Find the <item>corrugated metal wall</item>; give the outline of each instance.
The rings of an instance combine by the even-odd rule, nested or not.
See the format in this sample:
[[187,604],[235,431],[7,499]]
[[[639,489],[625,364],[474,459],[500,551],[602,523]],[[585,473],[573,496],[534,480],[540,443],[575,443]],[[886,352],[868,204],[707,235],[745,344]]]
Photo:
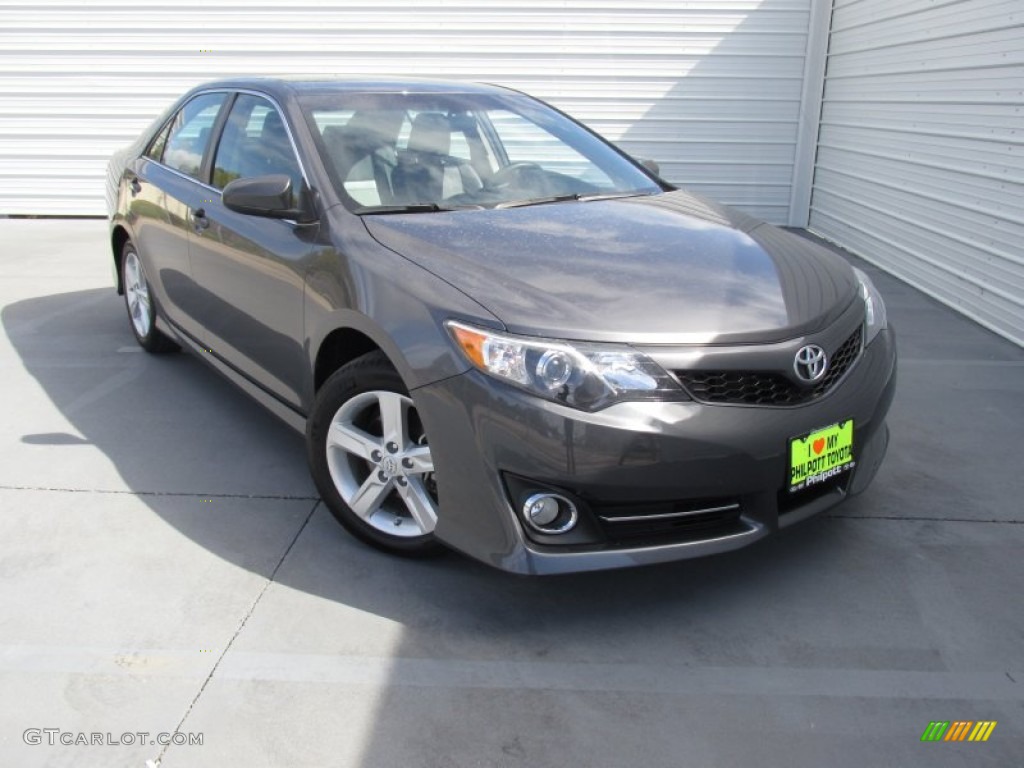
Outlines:
[[0,214],[103,214],[103,171],[107,155],[123,145],[189,85],[223,75],[262,73],[431,76],[491,81],[522,89],[556,104],[636,155],[658,159],[667,178],[776,222],[787,220],[811,0],[494,0],[490,2],[387,0],[375,3],[282,3],[277,0],[185,0],[173,3],[48,0],[0,2]]
[[1019,344],[1024,344],[1024,0],[835,0],[810,219],[812,229],[845,246]]

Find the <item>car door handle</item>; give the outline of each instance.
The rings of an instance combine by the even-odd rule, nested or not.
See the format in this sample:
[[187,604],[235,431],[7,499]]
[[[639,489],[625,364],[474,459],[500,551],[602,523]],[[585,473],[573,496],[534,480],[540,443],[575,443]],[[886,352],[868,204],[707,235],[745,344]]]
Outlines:
[[137,177],[132,177],[129,181],[129,186],[133,197],[138,195],[142,191],[142,187],[141,183]]
[[198,208],[191,211],[192,218],[195,231],[199,232],[209,227],[209,221],[203,208]]

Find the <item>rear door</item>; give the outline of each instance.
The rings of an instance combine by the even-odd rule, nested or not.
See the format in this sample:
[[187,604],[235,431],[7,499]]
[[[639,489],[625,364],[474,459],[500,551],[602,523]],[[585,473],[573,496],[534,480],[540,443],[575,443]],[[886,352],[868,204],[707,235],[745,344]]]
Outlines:
[[138,249],[162,314],[189,334],[195,336],[199,329],[196,319],[197,298],[190,268],[190,236],[196,223],[189,213],[215,195],[212,189],[200,180],[204,177],[204,159],[221,110],[227,98],[225,91],[198,94],[184,104],[154,140],[144,156],[136,162],[133,177],[128,178],[129,216]]
[[191,231],[191,266],[197,300],[194,309],[204,346],[239,372],[294,408],[301,405],[308,367],[304,352],[304,275],[313,252],[318,226],[241,214],[225,208],[219,192],[233,179],[283,173],[291,178],[295,200],[307,184],[281,109],[269,99],[259,94],[242,92],[235,96],[211,161],[211,184],[215,191],[190,210],[195,226]]

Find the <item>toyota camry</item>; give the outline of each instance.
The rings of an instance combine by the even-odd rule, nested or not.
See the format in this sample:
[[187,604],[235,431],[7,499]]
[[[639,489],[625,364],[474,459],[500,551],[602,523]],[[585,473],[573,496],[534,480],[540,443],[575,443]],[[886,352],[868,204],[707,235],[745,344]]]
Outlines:
[[886,417],[895,384],[896,348],[882,299],[867,276],[824,247],[662,181],[653,162],[639,162],[557,109],[517,91],[486,85],[405,80],[286,80],[249,78],[205,84],[191,90],[108,165],[111,261],[137,343],[151,353],[190,349],[305,436],[312,477],[327,508],[357,538],[395,554],[423,555],[445,545],[509,572],[542,574],[647,564],[734,550],[840,503],[867,488],[887,451]]

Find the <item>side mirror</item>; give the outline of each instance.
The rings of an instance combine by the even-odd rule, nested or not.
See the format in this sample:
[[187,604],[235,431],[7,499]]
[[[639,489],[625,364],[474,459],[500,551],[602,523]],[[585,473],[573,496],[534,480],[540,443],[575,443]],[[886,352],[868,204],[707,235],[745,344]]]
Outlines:
[[655,175],[660,178],[660,166],[654,159],[637,158],[637,162],[643,167]]
[[226,185],[222,193],[222,201],[226,207],[239,213],[270,218],[294,220],[298,223],[311,223],[317,219],[308,209],[291,207],[292,197],[291,180],[287,175],[275,174],[271,175],[236,179]]

